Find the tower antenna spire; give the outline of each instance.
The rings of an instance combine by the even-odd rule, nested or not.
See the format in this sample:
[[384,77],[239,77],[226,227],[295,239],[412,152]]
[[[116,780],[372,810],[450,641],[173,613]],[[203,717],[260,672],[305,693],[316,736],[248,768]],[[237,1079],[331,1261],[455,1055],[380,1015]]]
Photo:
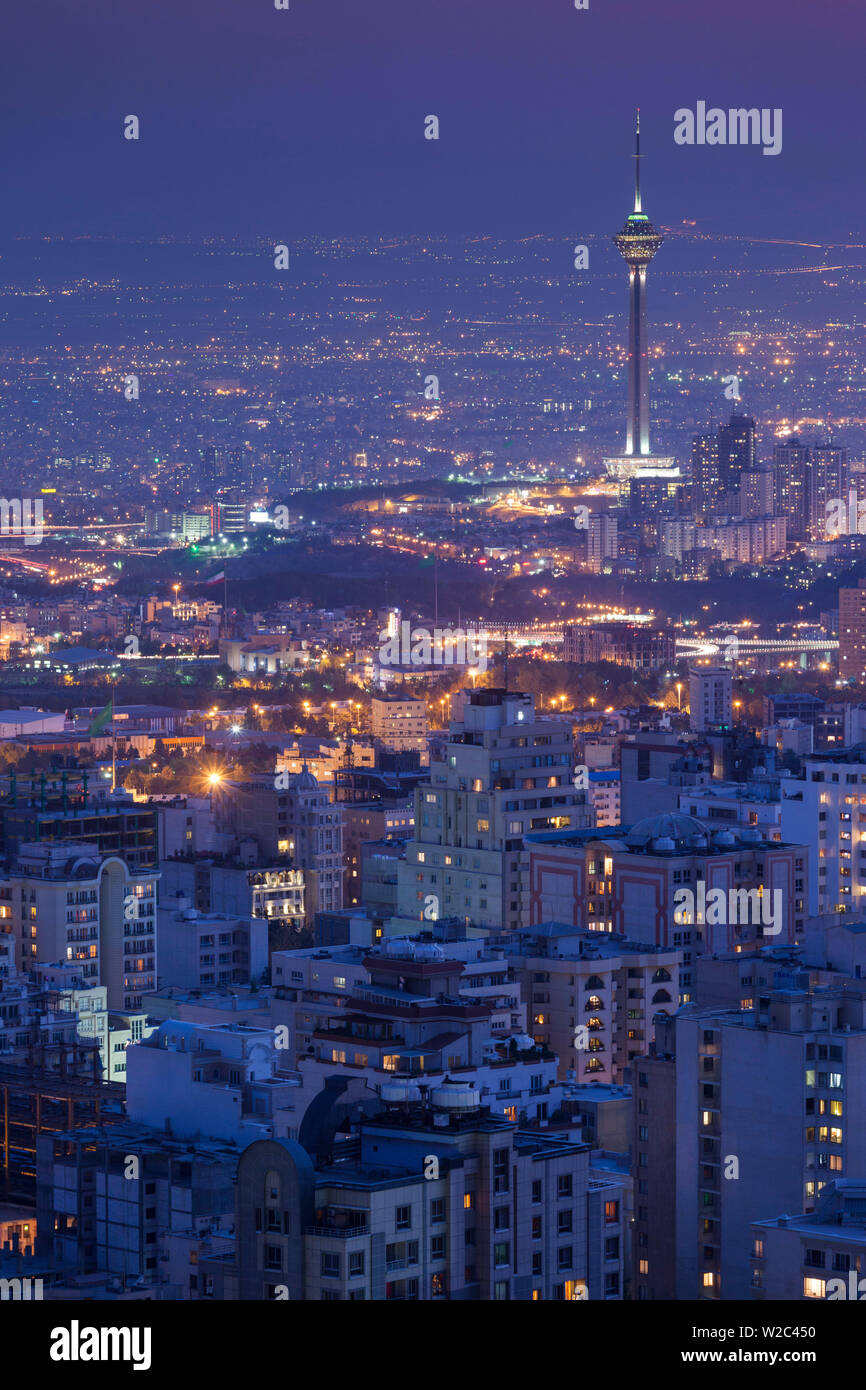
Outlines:
[[640,184],[640,108],[636,108],[636,134],[635,157],[635,196],[634,211],[638,213],[642,211],[641,205]]

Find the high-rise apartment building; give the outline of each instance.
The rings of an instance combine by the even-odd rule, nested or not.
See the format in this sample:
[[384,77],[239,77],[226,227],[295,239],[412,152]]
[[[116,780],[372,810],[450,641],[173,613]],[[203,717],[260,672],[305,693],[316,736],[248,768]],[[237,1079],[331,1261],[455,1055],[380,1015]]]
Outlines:
[[251,841],[257,846],[260,864],[268,864],[286,855],[294,870],[303,872],[305,922],[311,926],[317,911],[337,911],[343,906],[342,812],[340,805],[331,801],[329,784],[321,784],[305,766],[301,773],[264,776],[244,782],[224,781],[215,800],[218,829],[230,832],[238,842]]
[[806,522],[808,539],[814,542],[824,542],[833,533],[828,524],[833,504],[843,503],[847,511],[848,480],[847,451],[840,446],[828,443],[813,445],[806,468]]
[[569,722],[536,714],[533,695],[487,688],[471,692],[460,722],[451,722],[447,743],[431,756],[430,780],[416,789],[414,838],[407,845],[405,862],[399,864],[399,916],[417,921],[454,916],[482,925],[515,929],[521,925],[524,863],[524,836],[531,831],[575,828],[588,825],[591,817],[584,792],[573,787],[573,739]]
[[794,436],[774,446],[775,491],[776,499],[774,512],[787,517],[787,536],[790,541],[804,541],[807,535],[808,483],[808,473],[811,451],[798,437]]
[[615,560],[618,556],[618,518],[612,513],[593,513],[589,519],[587,534],[587,566],[594,573],[601,573],[608,561]]
[[719,442],[717,433],[704,433],[693,438],[691,453],[691,472],[694,506],[697,515],[704,518],[712,514],[720,505],[724,490],[722,486],[719,457]]
[[828,913],[847,913],[862,910],[866,893],[866,745],[858,744],[851,748],[810,754],[805,758],[803,778],[783,780],[781,784],[781,828],[783,837],[801,844],[808,861],[808,911],[810,916]]
[[693,731],[702,732],[712,729],[730,729],[733,724],[733,680],[731,669],[719,667],[694,667],[689,670],[689,703],[690,727]]
[[857,588],[839,588],[839,643],[838,658],[840,679],[862,681],[866,672],[866,579],[859,579]]
[[751,518],[763,518],[774,515],[775,497],[775,479],[771,469],[757,468],[752,470],[740,472],[739,486],[740,516]]
[[754,470],[756,455],[756,429],[754,419],[746,415],[732,413],[729,422],[718,427],[719,480],[722,493],[726,495],[736,493],[740,485],[741,473]]
[[[635,1061],[636,1141],[632,1168],[636,1183],[636,1256],[635,1281],[639,1297],[738,1300],[751,1296],[753,1223],[777,1213],[812,1212],[826,1184],[847,1174],[858,1175],[866,1168],[866,1135],[859,1121],[866,1061],[866,998],[861,988],[835,987],[811,992],[790,989],[772,992],[762,1010],[735,1011],[687,1006],[672,1018],[656,1018],[655,1067]],[[665,1148],[664,1133],[673,1123],[676,1139],[675,1166]],[[676,1260],[671,1267],[668,1230],[674,1230]]]

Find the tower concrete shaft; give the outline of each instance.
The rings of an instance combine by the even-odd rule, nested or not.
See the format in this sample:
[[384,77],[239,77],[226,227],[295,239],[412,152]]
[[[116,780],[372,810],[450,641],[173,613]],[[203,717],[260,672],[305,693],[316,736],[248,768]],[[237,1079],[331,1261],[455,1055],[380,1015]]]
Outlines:
[[637,117],[635,159],[636,163],[634,208],[627,218],[622,231],[612,239],[629,267],[629,322],[628,409],[626,427],[626,456],[651,455],[650,441],[646,290],[646,268],[663,241],[642,209],[640,189],[640,142],[639,111]]

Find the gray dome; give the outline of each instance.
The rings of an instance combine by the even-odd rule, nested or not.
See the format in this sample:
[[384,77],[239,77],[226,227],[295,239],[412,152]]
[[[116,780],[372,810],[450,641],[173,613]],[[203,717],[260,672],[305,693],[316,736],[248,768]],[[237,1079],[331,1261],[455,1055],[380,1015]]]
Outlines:
[[697,842],[702,840],[706,844],[707,831],[701,822],[694,817],[677,812],[671,812],[645,818],[634,825],[626,836],[626,844],[631,848],[645,849],[654,841],[662,840],[672,842],[674,848],[697,847]]

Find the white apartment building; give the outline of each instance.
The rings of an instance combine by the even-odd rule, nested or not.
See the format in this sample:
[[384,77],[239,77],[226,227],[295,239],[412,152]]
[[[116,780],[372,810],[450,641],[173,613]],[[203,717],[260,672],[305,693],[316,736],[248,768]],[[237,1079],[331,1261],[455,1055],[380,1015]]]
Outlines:
[[595,817],[595,823],[599,828],[617,826],[621,825],[621,777],[618,769],[602,769],[588,772],[588,800]]
[[140,1008],[142,995],[156,986],[156,901],[159,872],[130,870],[121,857],[100,854],[96,844],[43,842],[21,845],[14,868],[6,876],[11,923],[16,942],[18,968],[27,971],[38,963],[73,962],[79,965],[84,984],[105,984],[109,1009],[126,1011]]
[[783,839],[803,844],[808,858],[808,916],[861,910],[866,889],[866,744],[859,744],[850,749],[828,754],[812,754],[805,759],[805,774],[802,780],[783,780],[781,788],[781,827]]
[[152,1035],[129,1050],[127,1058],[127,1112],[130,1120],[163,1131],[170,1116],[172,1134],[178,1137],[207,1137],[246,1143],[261,1137],[295,1137],[302,1112],[295,1106],[299,1093],[299,1078],[275,1074],[279,1053],[274,1031],[241,1023],[209,1024],[171,1019],[164,1021]]
[[104,1080],[126,1083],[126,1055],[128,1047],[151,1034],[156,1026],[149,1023],[146,1012],[111,1011],[108,1006],[106,985],[83,986],[79,965],[66,962],[38,968],[33,972],[45,989],[56,993],[58,1011],[77,1016],[77,1032],[79,1037],[98,1041]]
[[266,918],[222,913],[203,913],[193,907],[185,896],[180,896],[161,905],[157,916],[157,945],[162,980],[169,984],[187,988],[258,982],[268,965],[268,927]]
[[733,720],[732,671],[726,668],[696,667],[689,670],[689,695],[690,729],[700,732],[714,728],[731,728]]
[[371,703],[371,724],[373,737],[381,742],[386,749],[397,752],[414,751],[425,754],[427,749],[428,722],[426,700],[396,693],[390,694],[374,694]]

